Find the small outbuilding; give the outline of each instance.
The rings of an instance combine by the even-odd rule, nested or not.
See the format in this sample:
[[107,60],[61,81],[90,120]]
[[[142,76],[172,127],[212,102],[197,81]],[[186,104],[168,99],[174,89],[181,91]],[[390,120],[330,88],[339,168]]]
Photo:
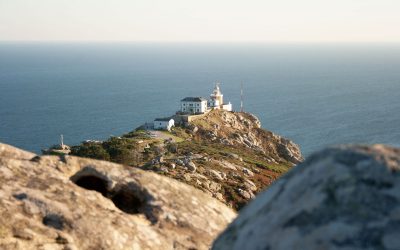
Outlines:
[[170,131],[171,129],[174,125],[174,120],[171,118],[158,118],[154,120],[154,129],[157,129],[166,130]]

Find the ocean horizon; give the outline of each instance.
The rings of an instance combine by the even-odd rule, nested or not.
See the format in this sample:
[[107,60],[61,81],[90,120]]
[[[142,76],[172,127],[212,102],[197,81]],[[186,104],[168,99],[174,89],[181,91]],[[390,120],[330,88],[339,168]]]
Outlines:
[[400,44],[290,44],[280,45],[246,44],[102,43],[0,42],[0,142],[5,143],[38,153],[43,149],[59,142],[60,133],[64,135],[64,142],[69,145],[75,145],[86,139],[103,140],[112,135],[118,136],[156,118],[172,115],[178,110],[180,100],[187,96],[202,96],[208,98],[216,81],[220,81],[225,101],[231,101],[235,110],[240,110],[240,86],[243,81],[244,89],[244,110],[259,117],[264,128],[292,140],[299,145],[305,156],[326,146],[347,143],[372,144],[379,143],[400,146]]

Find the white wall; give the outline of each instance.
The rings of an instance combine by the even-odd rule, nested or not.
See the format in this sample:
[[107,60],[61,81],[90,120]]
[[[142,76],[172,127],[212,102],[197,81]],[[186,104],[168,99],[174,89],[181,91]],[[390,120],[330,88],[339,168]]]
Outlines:
[[223,110],[232,111],[232,104],[230,103],[226,104],[223,105]]
[[173,125],[174,127],[174,121],[175,120],[171,119],[168,121],[154,121],[154,129],[163,129],[170,130]]
[[[191,102],[181,101],[181,111],[184,112],[201,113],[202,113],[206,112],[207,108],[207,100],[200,102]],[[190,109],[193,109],[193,111],[190,111]]]

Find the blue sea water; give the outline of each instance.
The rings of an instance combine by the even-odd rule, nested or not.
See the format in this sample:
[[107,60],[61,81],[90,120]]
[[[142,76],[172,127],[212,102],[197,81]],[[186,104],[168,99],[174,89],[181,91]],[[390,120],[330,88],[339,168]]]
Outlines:
[[87,139],[104,139],[111,135],[119,135],[155,118],[173,114],[178,108],[180,98],[188,96],[209,96],[216,79],[222,82],[221,88],[225,98],[233,103],[235,109],[239,109],[240,99],[240,82],[244,83],[244,109],[260,117],[263,127],[293,140],[300,145],[305,156],[327,145],[346,143],[385,143],[400,147],[400,45],[329,45],[307,44],[302,45],[212,44],[145,44],[123,43],[0,43],[0,141],[35,152],[58,142],[60,133],[64,135],[65,143],[72,145]]

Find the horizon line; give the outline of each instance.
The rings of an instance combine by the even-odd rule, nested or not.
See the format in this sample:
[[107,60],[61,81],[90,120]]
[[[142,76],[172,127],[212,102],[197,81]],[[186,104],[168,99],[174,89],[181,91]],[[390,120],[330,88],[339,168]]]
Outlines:
[[388,44],[393,45],[400,45],[400,41],[156,41],[150,40],[146,41],[130,40],[1,40],[0,38],[0,43],[71,43],[69,44],[90,43],[113,44],[113,43],[120,44],[227,44],[238,45],[243,44],[266,45],[282,45],[305,44],[315,44],[338,45],[354,44],[379,45],[384,45]]

